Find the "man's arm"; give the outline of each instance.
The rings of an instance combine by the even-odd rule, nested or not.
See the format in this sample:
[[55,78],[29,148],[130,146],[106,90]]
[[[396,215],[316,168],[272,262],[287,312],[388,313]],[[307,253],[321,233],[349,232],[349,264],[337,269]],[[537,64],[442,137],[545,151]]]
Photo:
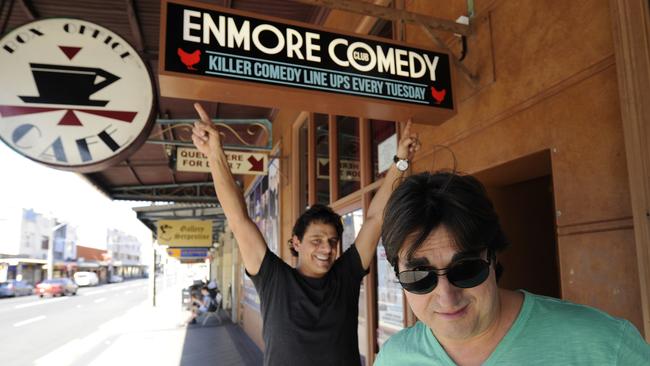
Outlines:
[[[395,164],[391,164],[383,182],[370,203],[366,217],[355,242],[356,247],[361,259],[364,270],[367,270],[375,253],[380,236],[383,219],[383,211],[388,200],[396,185],[396,181],[400,178],[403,173],[396,168]],[[409,119],[402,133],[398,146],[396,156],[401,159],[408,158],[411,163],[413,155],[420,147],[416,134],[411,134],[411,122]]]
[[258,228],[248,215],[244,198],[232,175],[224,152],[222,147],[219,133],[202,107],[199,103],[193,104],[200,117],[201,121],[194,124],[192,140],[199,151],[207,156],[217,197],[240,249],[244,265],[249,274],[254,275],[258,273],[267,248],[266,243]]

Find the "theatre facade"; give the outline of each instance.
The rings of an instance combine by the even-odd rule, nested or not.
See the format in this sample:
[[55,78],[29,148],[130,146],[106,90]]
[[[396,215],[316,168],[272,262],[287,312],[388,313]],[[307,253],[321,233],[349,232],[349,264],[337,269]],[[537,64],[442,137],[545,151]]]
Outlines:
[[[500,259],[506,269],[500,285],[587,304],[631,321],[648,338],[648,170],[648,116],[642,92],[648,92],[648,59],[633,48],[648,49],[647,40],[636,39],[649,30],[638,28],[635,17],[648,18],[647,9],[632,16],[634,4],[612,1],[570,2],[551,1],[531,2],[475,2],[470,23],[471,33],[463,38],[452,32],[437,32],[417,24],[376,20],[332,9],[323,26],[343,31],[382,37],[416,48],[437,48],[436,40],[447,46],[452,58],[465,57],[460,63],[450,59],[453,83],[453,115],[416,116],[416,129],[424,146],[413,162],[412,172],[452,169],[477,176],[486,185],[512,245]],[[247,196],[260,227],[278,226],[272,249],[288,263],[295,263],[288,246],[292,224],[301,212],[314,203],[327,203],[343,216],[345,231],[341,249],[349,248],[392,155],[389,147],[406,115],[388,117],[377,111],[351,113],[345,100],[351,96],[338,95],[340,107],[282,109],[274,121],[273,139],[279,172],[273,189],[250,182]],[[359,348],[368,365],[389,335],[415,322],[382,249],[379,245],[377,258],[363,283],[359,308]],[[241,296],[239,319],[247,333],[262,347],[259,305],[251,282],[239,273]],[[451,20],[467,12],[467,2],[455,2],[450,6],[423,1],[395,2],[406,12]],[[273,195],[279,204],[278,219],[263,216],[265,201]],[[224,249],[227,264],[236,256],[234,247]],[[371,59],[382,52],[366,52]]]
[[[586,304],[631,321],[650,341],[650,102],[650,39],[648,3],[642,0],[530,1],[417,0],[331,1],[306,0],[280,1],[231,0],[208,3],[179,0],[139,1],[134,25],[106,25],[134,45],[133,51],[121,42],[112,56],[118,59],[140,54],[155,80],[154,95],[146,94],[137,109],[127,92],[101,96],[122,103],[110,116],[134,121],[113,124],[121,128],[95,131],[89,149],[105,145],[123,155],[119,158],[104,157],[95,170],[81,157],[81,168],[71,168],[52,153],[55,167],[79,171],[112,198],[175,202],[171,206],[142,209],[137,214],[155,231],[157,220],[170,216],[213,221],[213,245],[208,254],[212,277],[217,278],[233,318],[263,350],[259,298],[241,263],[236,243],[216,199],[204,161],[194,155],[186,125],[195,119],[191,103],[199,99],[222,127],[231,165],[244,191],[250,214],[278,257],[295,266],[288,244],[295,219],[313,203],[328,204],[342,216],[345,229],[340,251],[352,245],[371,200],[392,161],[401,127],[410,118],[423,146],[411,165],[411,173],[451,169],[476,176],[486,187],[512,246],[499,257],[505,269],[500,285]],[[416,321],[380,245],[370,271],[363,281],[359,305],[359,348],[365,364],[370,366],[386,338]],[[29,136],[31,129],[20,124],[7,131],[0,129],[3,140],[20,148],[13,137]],[[15,57],[22,43],[16,38],[0,46],[2,57]],[[127,138],[137,133],[122,129],[126,126],[141,125],[144,138]],[[19,113],[2,98],[0,114]],[[60,124],[75,124],[76,119],[66,113]],[[86,97],[76,100],[87,105],[95,100]],[[93,22],[91,13],[76,16]],[[150,119],[137,119],[152,110]],[[27,27],[29,37],[40,37]],[[52,73],[53,66],[39,68]],[[141,67],[134,58],[131,67]]]

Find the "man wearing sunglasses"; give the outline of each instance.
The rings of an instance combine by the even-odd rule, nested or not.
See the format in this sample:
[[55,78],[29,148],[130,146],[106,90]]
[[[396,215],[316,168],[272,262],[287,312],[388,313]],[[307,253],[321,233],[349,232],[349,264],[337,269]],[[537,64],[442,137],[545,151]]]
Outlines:
[[408,178],[392,193],[385,210],[382,237],[388,261],[392,264],[412,310],[419,320],[414,326],[403,330],[391,337],[380,350],[374,366],[395,365],[406,366],[415,365],[650,365],[650,347],[630,322],[610,316],[596,309],[526,292],[501,289],[496,284],[502,270],[497,260],[497,254],[507,247],[507,240],[499,224],[498,218],[483,186],[475,178],[448,173],[422,173]]
[[383,219],[382,211],[398,179],[408,167],[408,161],[419,148],[418,136],[410,133],[410,121],[406,124],[398,144],[395,165],[391,166],[370,205],[364,222],[353,245],[338,257],[338,250],[343,230],[340,216],[326,206],[314,205],[296,220],[290,243],[292,252],[298,259],[296,269],[292,268],[269,250],[261,233],[248,215],[242,195],[231,174],[221,143],[219,133],[202,107],[197,103],[195,107],[202,120],[194,125],[192,138],[195,145],[208,159],[217,195],[239,247],[244,265],[259,294],[263,319],[264,365],[312,366],[323,365],[361,365],[357,336],[358,301],[361,281],[367,272],[376,251]]

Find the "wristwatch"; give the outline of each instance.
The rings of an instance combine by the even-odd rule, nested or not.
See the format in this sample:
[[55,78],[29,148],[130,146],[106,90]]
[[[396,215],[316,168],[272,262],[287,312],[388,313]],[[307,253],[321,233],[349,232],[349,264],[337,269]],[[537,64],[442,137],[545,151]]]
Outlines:
[[394,155],[394,159],[393,159],[397,169],[402,172],[406,171],[408,169],[409,165],[409,160],[407,159],[402,159],[400,158],[396,155]]

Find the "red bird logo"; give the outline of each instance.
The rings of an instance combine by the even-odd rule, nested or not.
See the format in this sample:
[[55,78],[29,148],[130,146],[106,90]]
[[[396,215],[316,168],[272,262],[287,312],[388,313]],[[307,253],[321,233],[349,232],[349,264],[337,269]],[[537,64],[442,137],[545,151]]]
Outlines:
[[192,66],[200,62],[200,58],[201,52],[200,50],[197,50],[192,53],[185,52],[185,51],[180,48],[178,48],[177,53],[182,63],[186,66],[188,70],[198,70]]
[[432,85],[431,88],[431,93],[436,102],[436,104],[440,104],[444,99],[446,94],[446,89],[442,89],[441,91],[436,90]]

